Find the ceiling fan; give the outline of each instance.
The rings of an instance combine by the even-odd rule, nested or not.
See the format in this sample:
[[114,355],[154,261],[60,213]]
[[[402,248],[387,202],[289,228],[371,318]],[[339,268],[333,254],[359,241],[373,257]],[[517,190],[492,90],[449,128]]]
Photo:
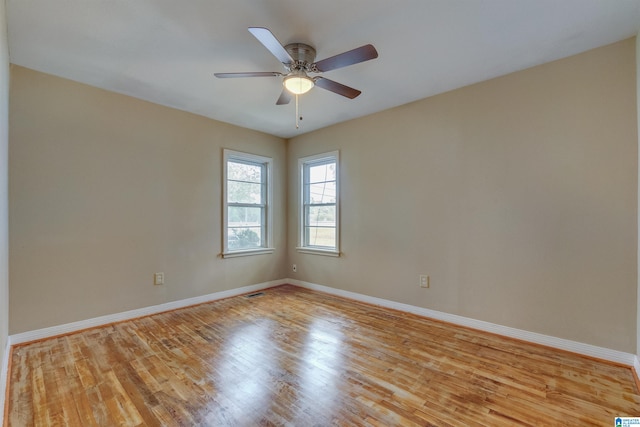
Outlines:
[[333,70],[373,59],[378,57],[378,51],[370,44],[315,62],[316,51],[313,47],[302,43],[293,43],[283,46],[276,38],[269,29],[261,27],[251,27],[247,29],[283,64],[286,72],[250,72],[228,73],[214,73],[217,78],[258,77],[284,77],[283,82],[284,88],[276,103],[278,105],[284,105],[289,103],[293,95],[304,94],[316,86],[352,99],[360,95],[361,91],[320,76],[309,77],[309,73],[315,74]]

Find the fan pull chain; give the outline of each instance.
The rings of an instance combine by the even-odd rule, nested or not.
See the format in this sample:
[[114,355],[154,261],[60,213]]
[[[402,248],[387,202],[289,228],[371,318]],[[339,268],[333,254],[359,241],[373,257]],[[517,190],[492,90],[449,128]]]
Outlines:
[[297,93],[295,96],[295,112],[296,116],[295,121],[295,125],[296,129],[299,129],[299,121],[303,121],[303,117],[299,114],[299,98],[298,100],[299,95]]
[[296,112],[295,110],[296,118],[296,129],[299,129],[299,103],[298,98],[299,98],[298,94],[295,95],[296,107]]

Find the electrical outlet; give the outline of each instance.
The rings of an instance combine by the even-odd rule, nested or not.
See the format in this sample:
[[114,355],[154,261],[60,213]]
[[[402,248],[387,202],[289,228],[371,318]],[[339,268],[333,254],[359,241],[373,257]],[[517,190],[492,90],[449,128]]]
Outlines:
[[293,264],[292,267],[293,272],[297,272],[297,265],[295,264]]
[[163,285],[164,283],[164,274],[163,272],[159,272],[154,274],[154,285]]
[[430,279],[428,275],[419,275],[419,286],[423,288],[429,288],[430,286]]

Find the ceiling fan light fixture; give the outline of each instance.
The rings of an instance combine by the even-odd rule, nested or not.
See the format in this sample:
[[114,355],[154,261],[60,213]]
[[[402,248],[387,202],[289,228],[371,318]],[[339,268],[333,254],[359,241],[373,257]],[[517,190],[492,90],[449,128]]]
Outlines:
[[309,77],[303,72],[299,72],[288,76],[284,79],[283,83],[286,89],[290,92],[296,95],[300,95],[305,93],[312,89],[315,84],[313,79]]

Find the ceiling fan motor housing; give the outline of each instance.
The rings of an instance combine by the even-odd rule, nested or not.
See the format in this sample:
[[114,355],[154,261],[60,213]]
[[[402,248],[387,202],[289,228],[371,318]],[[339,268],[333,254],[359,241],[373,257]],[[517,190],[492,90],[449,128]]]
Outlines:
[[316,50],[312,47],[306,44],[300,43],[292,43],[284,46],[285,49],[294,60],[294,62],[291,66],[291,71],[298,70],[315,71],[310,68],[314,62],[316,55]]

